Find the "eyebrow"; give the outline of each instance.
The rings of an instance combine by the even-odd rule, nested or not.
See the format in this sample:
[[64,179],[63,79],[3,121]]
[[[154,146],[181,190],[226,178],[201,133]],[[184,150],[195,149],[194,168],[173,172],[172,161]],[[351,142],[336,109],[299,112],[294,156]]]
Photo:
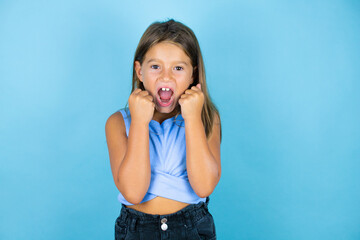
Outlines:
[[[161,62],[159,59],[153,58],[151,60],[150,58],[147,62],[146,60],[146,63],[155,62]],[[174,61],[177,63],[181,63],[185,65],[189,65],[184,61]]]

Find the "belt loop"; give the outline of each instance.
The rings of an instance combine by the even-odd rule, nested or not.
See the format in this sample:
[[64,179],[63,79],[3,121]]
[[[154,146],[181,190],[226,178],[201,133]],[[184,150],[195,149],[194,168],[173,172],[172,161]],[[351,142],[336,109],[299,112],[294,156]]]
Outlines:
[[121,211],[120,215],[121,217],[120,216],[121,221],[122,221],[126,222],[127,218],[127,214],[128,215],[126,211]]
[[186,224],[188,228],[192,228],[193,227],[193,223],[191,218],[192,218],[189,213],[190,212],[185,211],[183,215],[184,215]]
[[130,226],[130,230],[134,232],[135,232],[136,226],[136,224],[137,218],[133,218],[131,221]]

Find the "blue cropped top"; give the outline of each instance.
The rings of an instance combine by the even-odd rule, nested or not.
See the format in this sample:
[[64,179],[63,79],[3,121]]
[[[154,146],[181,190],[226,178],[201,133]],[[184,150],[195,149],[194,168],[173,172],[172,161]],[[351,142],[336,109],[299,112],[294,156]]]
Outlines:
[[[151,169],[151,180],[149,188],[141,203],[148,201],[158,196],[167,198],[191,204],[195,204],[201,201],[205,202],[207,198],[201,198],[196,195],[189,182],[186,166],[186,147],[184,121],[180,113],[176,118],[174,117],[164,120],[161,124],[155,120],[151,120],[149,124],[149,149]],[[124,109],[119,109],[122,115],[126,126],[126,134],[128,137],[131,122],[131,118],[129,108]],[[125,199],[121,193],[118,193],[118,201],[125,205],[133,205]]]

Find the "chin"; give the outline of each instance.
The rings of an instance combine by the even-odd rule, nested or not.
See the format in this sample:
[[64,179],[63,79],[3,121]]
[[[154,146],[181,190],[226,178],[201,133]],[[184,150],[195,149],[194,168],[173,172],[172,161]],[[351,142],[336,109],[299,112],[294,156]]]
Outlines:
[[171,113],[174,109],[174,107],[173,106],[165,107],[157,106],[156,109],[158,112],[163,113]]
[[169,106],[165,107],[159,106],[161,105],[156,104],[156,111],[162,113],[169,113],[173,112],[178,105],[179,104],[175,104],[173,103]]

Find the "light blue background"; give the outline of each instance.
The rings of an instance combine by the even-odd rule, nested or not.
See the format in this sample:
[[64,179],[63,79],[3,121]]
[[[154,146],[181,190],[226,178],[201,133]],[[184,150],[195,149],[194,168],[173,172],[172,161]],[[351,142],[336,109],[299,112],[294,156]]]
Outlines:
[[360,239],[360,52],[360,1],[131,1],[11,1],[1,0],[0,5],[0,184],[0,239],[114,239],[114,222],[120,211],[116,189],[111,175],[104,128],[107,117],[125,105],[131,90],[131,68],[134,51],[143,32],[150,23],[170,17],[183,22],[192,28],[198,37],[204,56],[210,94],[221,112],[223,130],[222,153],[222,178],[210,198],[209,208],[215,219],[218,239],[319,240]]

